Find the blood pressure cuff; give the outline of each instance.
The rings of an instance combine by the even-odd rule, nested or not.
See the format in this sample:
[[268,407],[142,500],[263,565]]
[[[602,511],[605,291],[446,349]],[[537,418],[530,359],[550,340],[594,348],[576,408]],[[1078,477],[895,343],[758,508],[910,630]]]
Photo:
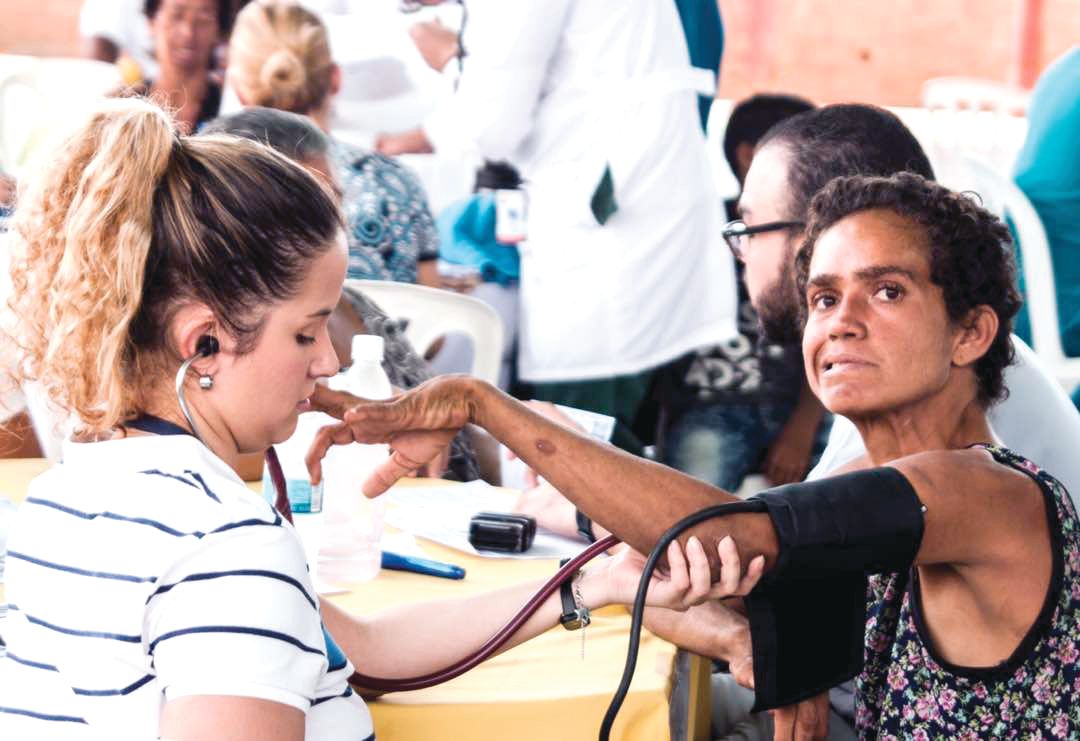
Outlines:
[[778,487],[759,494],[776,530],[780,548],[776,566],[745,600],[751,632],[756,699],[754,711],[788,705],[815,695],[855,676],[863,666],[867,586],[867,574],[906,571],[914,561],[923,536],[925,511],[910,482],[897,469],[882,467],[815,481]]

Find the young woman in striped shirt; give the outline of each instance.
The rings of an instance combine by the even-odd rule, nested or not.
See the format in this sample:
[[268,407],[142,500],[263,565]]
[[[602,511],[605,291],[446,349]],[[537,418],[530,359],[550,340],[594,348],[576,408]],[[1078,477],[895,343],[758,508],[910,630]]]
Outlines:
[[[8,616],[0,627],[8,651],[0,661],[0,739],[373,739],[368,710],[347,684],[355,663],[369,675],[398,676],[431,672],[477,647],[521,605],[536,585],[523,585],[472,598],[359,619],[318,602],[295,531],[233,472],[240,454],[260,451],[290,435],[318,380],[338,370],[326,326],[346,274],[346,250],[342,222],[331,193],[305,170],[261,144],[227,137],[182,138],[167,114],[145,100],[112,100],[76,132],[23,196],[12,227],[12,340],[20,355],[18,380],[34,380],[77,422],[76,435],[64,445],[63,462],[34,481],[9,537],[7,563]],[[698,544],[670,554],[672,573],[649,590],[653,602],[678,608],[746,585],[710,585],[707,556]],[[580,583],[587,607],[631,599],[642,562],[624,555],[589,568]],[[556,595],[514,637],[523,641],[556,623],[562,607]],[[437,632],[445,641],[414,640]]]

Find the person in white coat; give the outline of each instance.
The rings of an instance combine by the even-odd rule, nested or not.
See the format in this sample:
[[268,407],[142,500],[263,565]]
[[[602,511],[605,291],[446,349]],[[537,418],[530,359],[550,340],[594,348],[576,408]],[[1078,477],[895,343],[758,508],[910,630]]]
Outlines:
[[735,335],[736,296],[733,263],[721,239],[722,218],[710,176],[696,108],[696,91],[714,87],[713,73],[692,69],[675,5],[668,0],[521,0],[510,4],[493,0],[468,0],[462,40],[461,73],[455,95],[416,130],[379,138],[378,147],[386,153],[434,151],[510,160],[527,180],[527,237],[521,244],[521,327],[518,372],[534,397],[610,414],[629,426],[647,400],[655,370],[697,348]]

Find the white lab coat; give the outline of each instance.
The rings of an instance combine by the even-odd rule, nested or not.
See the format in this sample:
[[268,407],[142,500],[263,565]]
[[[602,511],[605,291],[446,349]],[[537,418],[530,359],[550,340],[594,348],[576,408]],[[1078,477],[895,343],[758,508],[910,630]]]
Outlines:
[[[509,159],[522,171],[528,194],[528,239],[520,245],[522,256],[519,373],[523,380],[541,382],[592,379],[635,373],[660,365],[696,347],[722,342],[735,334],[736,294],[733,262],[721,238],[722,206],[711,179],[694,96],[702,78],[693,74],[674,2],[665,0],[468,0],[463,44],[467,54],[456,95],[424,122],[424,131],[438,152],[478,154],[489,159]],[[592,216],[589,202],[607,164],[611,167],[618,210],[603,227]]]

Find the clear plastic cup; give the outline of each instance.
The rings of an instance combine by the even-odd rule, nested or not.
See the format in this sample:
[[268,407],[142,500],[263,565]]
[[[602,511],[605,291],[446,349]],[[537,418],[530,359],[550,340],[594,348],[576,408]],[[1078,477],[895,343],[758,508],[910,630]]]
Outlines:
[[386,446],[352,445],[332,447],[323,462],[324,488],[322,544],[319,552],[318,575],[326,581],[341,583],[359,582],[374,579],[381,567],[381,542],[383,530],[384,500],[365,498],[361,489],[363,482],[374,467],[388,455]]
[[384,501],[363,499],[355,503],[350,512],[331,509],[324,514],[324,525],[322,546],[319,552],[318,573],[326,581],[344,583],[367,581],[375,577],[381,568],[381,542],[383,530]]

